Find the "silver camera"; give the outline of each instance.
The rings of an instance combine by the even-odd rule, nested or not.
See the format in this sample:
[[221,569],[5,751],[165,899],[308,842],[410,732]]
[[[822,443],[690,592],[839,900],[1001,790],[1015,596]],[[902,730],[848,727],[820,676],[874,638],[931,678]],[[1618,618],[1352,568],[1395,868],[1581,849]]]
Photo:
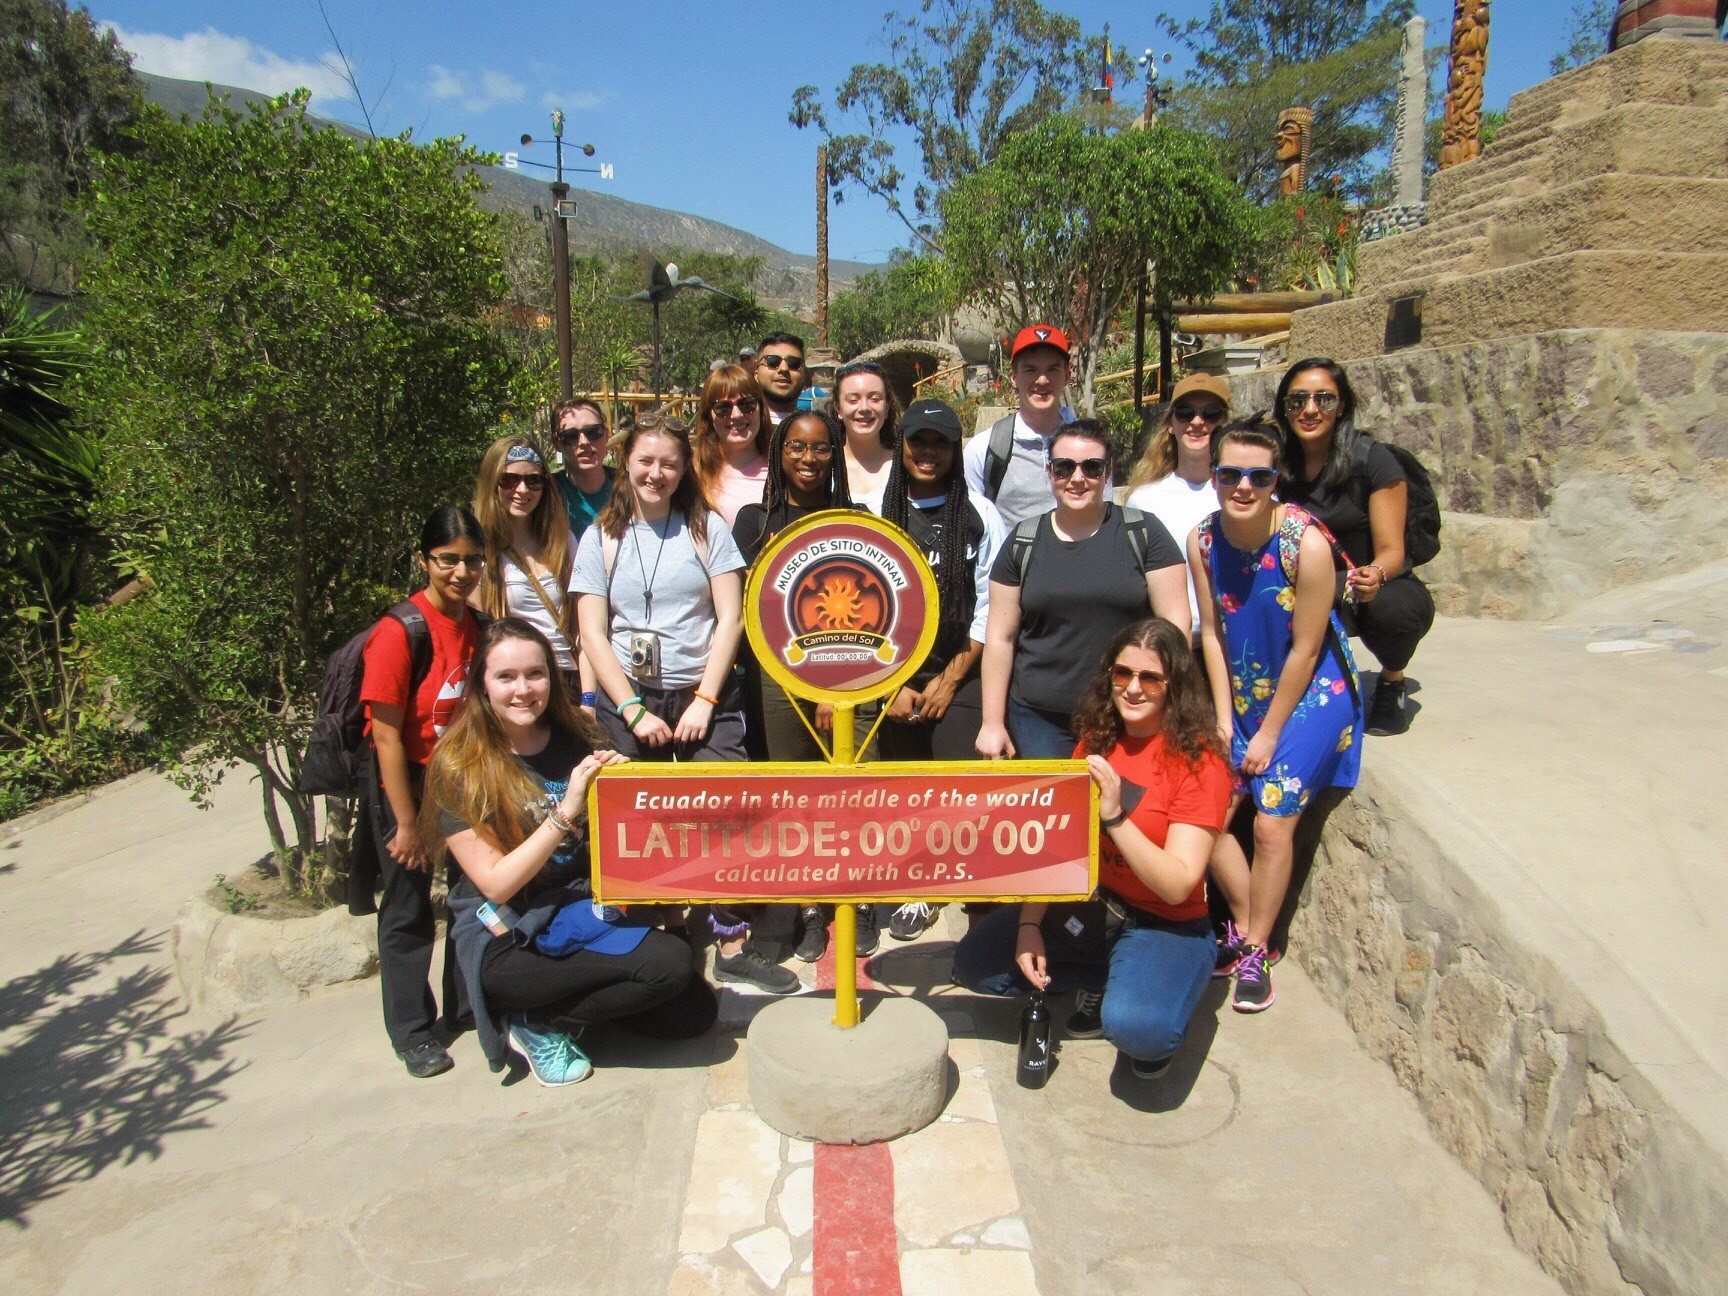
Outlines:
[[661,662],[659,636],[653,632],[632,633],[629,640],[629,655],[631,674],[637,678],[658,678],[661,671]]

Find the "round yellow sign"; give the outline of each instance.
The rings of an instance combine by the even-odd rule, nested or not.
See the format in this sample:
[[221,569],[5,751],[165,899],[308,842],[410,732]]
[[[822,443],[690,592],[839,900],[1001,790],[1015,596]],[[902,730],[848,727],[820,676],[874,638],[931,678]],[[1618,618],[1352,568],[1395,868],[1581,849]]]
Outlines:
[[911,678],[930,650],[937,631],[937,592],[933,574],[915,542],[901,528],[861,511],[829,510],[804,517],[773,536],[750,569],[745,591],[746,632],[761,668],[791,695],[819,703],[860,703],[890,694]]

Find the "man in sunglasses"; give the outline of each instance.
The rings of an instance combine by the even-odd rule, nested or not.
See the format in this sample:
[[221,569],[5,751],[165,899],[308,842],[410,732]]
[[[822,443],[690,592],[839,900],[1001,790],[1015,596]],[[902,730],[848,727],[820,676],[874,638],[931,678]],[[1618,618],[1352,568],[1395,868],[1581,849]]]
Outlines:
[[969,491],[994,503],[1009,532],[1022,519],[1049,512],[1054,504],[1047,472],[1048,442],[1058,427],[1075,416],[1060,400],[1070,378],[1070,346],[1065,333],[1050,324],[1035,324],[1019,330],[1011,347],[1011,375],[1018,400],[1018,410],[992,427],[987,435],[973,436],[966,446],[962,461]]
[[798,399],[806,380],[803,340],[784,331],[768,334],[760,343],[755,359],[754,377],[763,394],[772,425],[776,426],[798,410]]
[[603,411],[597,403],[579,398],[561,405],[557,417],[557,437],[565,469],[556,478],[564,499],[571,532],[579,539],[609,499],[613,482],[613,470],[605,466],[604,460],[608,451],[608,432]]

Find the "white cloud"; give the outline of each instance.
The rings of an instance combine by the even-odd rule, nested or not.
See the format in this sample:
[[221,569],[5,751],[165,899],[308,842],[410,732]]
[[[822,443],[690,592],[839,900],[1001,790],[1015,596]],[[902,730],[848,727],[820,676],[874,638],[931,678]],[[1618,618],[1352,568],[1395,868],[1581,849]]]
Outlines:
[[502,104],[519,102],[524,96],[526,87],[505,73],[489,69],[473,74],[457,72],[435,64],[428,67],[430,78],[426,86],[426,94],[432,99],[457,101],[469,113],[480,113]]
[[610,91],[599,93],[587,90],[561,92],[548,90],[541,98],[541,106],[549,108],[561,107],[567,111],[591,110],[597,108],[612,95]]
[[339,65],[333,50],[312,61],[289,60],[242,37],[225,34],[212,27],[177,37],[158,33],[130,32],[111,23],[103,24],[134,57],[134,66],[140,70],[172,78],[214,82],[273,95],[304,86],[312,90],[314,101],[339,101],[351,97],[348,87],[331,67]]

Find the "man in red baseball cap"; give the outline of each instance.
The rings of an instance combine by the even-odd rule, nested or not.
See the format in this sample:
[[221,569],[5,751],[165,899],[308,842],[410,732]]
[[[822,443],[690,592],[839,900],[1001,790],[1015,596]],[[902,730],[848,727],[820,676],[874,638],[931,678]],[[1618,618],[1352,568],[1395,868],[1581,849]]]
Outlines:
[[1046,470],[1047,446],[1051,435],[1074,414],[1062,404],[1061,396],[1070,379],[1070,343],[1064,332],[1052,325],[1040,323],[1020,329],[1010,348],[1011,377],[1018,397],[1018,411],[995,424],[986,435],[974,436],[965,448],[963,459],[968,488],[975,494],[994,502],[1008,532],[1022,519],[1049,511],[1054,502]]

